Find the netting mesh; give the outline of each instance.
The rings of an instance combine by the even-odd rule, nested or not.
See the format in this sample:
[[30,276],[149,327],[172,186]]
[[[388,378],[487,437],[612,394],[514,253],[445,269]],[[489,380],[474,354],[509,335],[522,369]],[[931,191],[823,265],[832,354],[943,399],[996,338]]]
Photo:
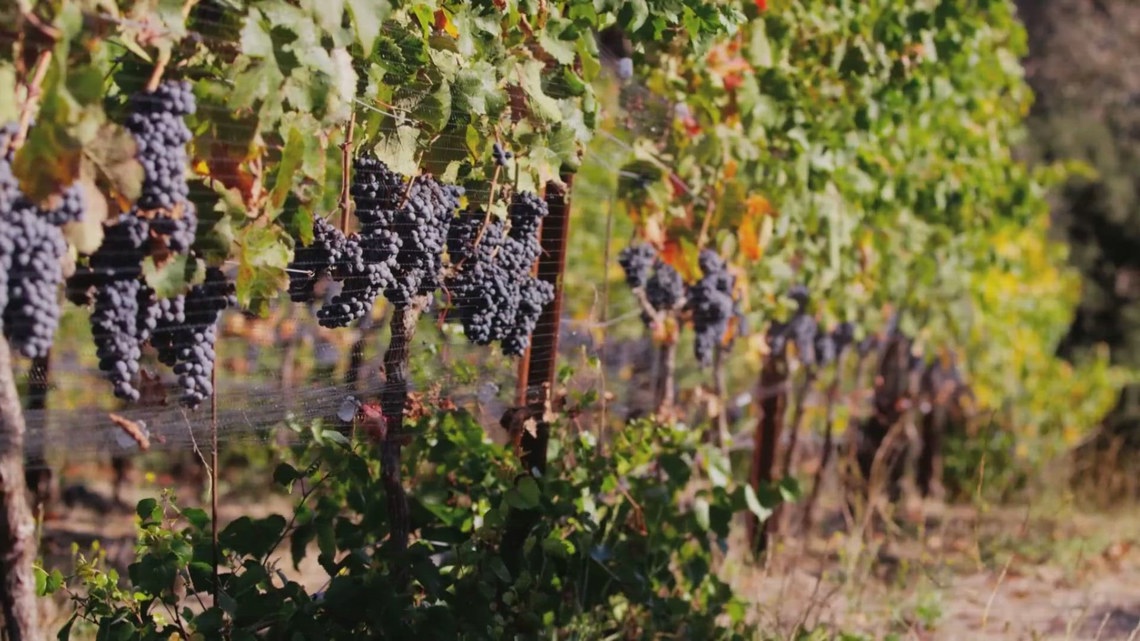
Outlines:
[[[179,407],[170,369],[160,365],[150,349],[143,353],[142,368],[158,382],[145,389],[140,403],[116,402],[96,364],[86,310],[68,303],[51,357],[46,409],[28,409],[27,452],[32,465],[56,459],[138,451],[139,441],[123,428],[124,421],[143,430],[152,449],[187,450],[206,440],[215,427],[222,446],[268,438],[271,430],[285,420],[327,419],[334,427],[353,402],[376,397],[384,390],[382,355],[388,340],[389,305],[379,301],[370,315],[346,329],[327,329],[317,324],[314,306],[291,303],[282,295],[263,318],[230,309],[220,319],[215,398],[193,411]],[[617,181],[642,179],[624,167],[636,153],[632,140],[663,135],[674,119],[674,105],[619,73],[620,61],[602,51],[606,71],[598,84],[602,124],[588,148],[568,196],[572,208],[551,213],[551,217],[568,216],[568,221],[547,220],[543,223],[570,225],[558,337],[542,326],[531,339],[546,346],[556,337],[557,352],[536,351],[520,359],[503,356],[499,348],[468,345],[460,327],[446,318],[447,291],[439,292],[420,320],[412,349],[410,388],[475,411],[487,426],[496,425],[504,410],[520,401],[518,378],[520,361],[534,368],[561,366],[559,381],[567,388],[569,403],[597,396],[588,409],[600,425],[651,412],[655,345],[642,323],[640,306],[623,282],[616,254],[633,238],[633,227],[615,196]],[[708,403],[708,373],[687,357],[692,346],[683,339],[677,375],[678,405],[694,424],[714,412],[727,411],[732,421],[745,420],[756,397],[752,375],[742,363],[729,366],[730,395],[722,408]],[[205,104],[193,119],[214,128],[212,148],[196,148],[194,162],[210,165],[212,178],[238,182],[242,176],[217,169],[226,166],[225,145],[253,137],[230,113]],[[396,126],[418,126],[427,115],[357,97],[354,106],[386,116]],[[197,14],[188,37],[209,47],[217,31],[234,28],[228,21]],[[507,192],[467,189],[467,204],[485,206]],[[270,156],[282,154],[286,142],[267,134],[261,142]],[[499,189],[517,182],[509,163],[495,182]],[[551,94],[568,89],[558,76],[542,80]],[[317,213],[340,225],[336,206]],[[336,293],[335,282],[319,289],[325,300]],[[240,266],[231,261],[222,268],[231,280]],[[461,156],[470,152],[458,140],[452,150]],[[400,88],[411,93],[431,88],[412,84]],[[847,404],[859,408],[865,401],[852,395]],[[356,66],[357,78],[366,78],[368,68]],[[122,19],[99,15],[97,19],[125,24]],[[145,70],[139,70],[138,85],[146,84]],[[21,364],[26,379],[31,365]],[[512,149],[516,157],[528,151]]]

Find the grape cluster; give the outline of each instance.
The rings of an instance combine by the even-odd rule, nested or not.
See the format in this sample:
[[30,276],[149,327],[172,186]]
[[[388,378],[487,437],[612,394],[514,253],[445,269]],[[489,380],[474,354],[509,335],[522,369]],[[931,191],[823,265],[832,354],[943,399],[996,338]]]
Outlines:
[[820,363],[816,350],[816,340],[819,333],[819,328],[816,319],[808,313],[802,311],[796,313],[789,322],[790,339],[795,346],[798,360],[806,367],[813,367]]
[[480,209],[470,209],[460,213],[449,229],[447,244],[450,261],[455,267],[455,273],[448,279],[447,286],[450,301],[456,309],[468,340],[477,345],[488,345],[503,338],[511,320],[517,314],[517,300],[512,294],[511,285],[515,279],[504,269],[504,262],[499,260],[506,237],[503,220],[493,217],[488,220]]
[[[137,400],[140,394],[132,382],[138,373],[143,345],[150,340],[159,348],[163,340],[155,335],[164,311],[172,305],[171,301],[160,301],[142,277],[142,262],[151,251],[159,248],[152,244],[152,239],[164,239],[165,249],[183,253],[189,252],[195,238],[197,223],[195,209],[188,199],[187,170],[189,158],[186,148],[192,135],[183,118],[195,112],[195,101],[188,82],[167,81],[152,92],[142,91],[129,98],[125,126],[136,142],[138,159],[143,168],[143,183],[140,195],[130,212],[119,216],[106,226],[103,244],[68,281],[68,295],[74,302],[93,305],[90,321],[100,367],[112,384],[115,396],[125,400]],[[59,223],[77,219],[79,189],[72,187],[52,214]]]
[[788,295],[798,306],[787,324],[787,336],[795,346],[798,360],[806,367],[826,364],[834,359],[834,346],[828,339],[826,332],[821,332],[816,320],[809,312],[810,294],[806,286],[798,284],[790,288]]
[[82,188],[77,184],[73,184],[62,192],[60,202],[50,209],[43,210],[43,216],[50,225],[61,227],[70,223],[77,222],[81,219],[85,210],[85,202]]
[[26,198],[21,192],[11,166],[15,151],[9,143],[17,132],[17,125],[10,123],[0,128],[0,142],[6,150],[0,161],[0,276],[0,313],[4,335],[18,352],[29,358],[44,356],[49,351],[59,323],[60,312],[58,292],[63,276],[61,261],[67,249],[66,241],[59,227],[82,216],[85,202],[81,190],[76,184],[66,188],[61,203],[49,210],[42,209]]
[[628,246],[619,253],[618,262],[624,272],[627,285],[634,290],[644,287],[657,258],[655,249],[647,243],[635,243]]
[[[685,300],[685,285],[681,276],[674,268],[661,260],[652,246],[646,243],[633,243],[619,253],[618,261],[624,272],[626,283],[634,290],[643,290],[645,299],[654,311],[668,313],[683,308]],[[653,316],[650,311],[642,309],[641,320],[647,325],[653,323]]]
[[542,310],[554,300],[554,285],[532,276],[532,268],[540,253],[537,234],[541,220],[549,213],[545,203],[533,193],[521,192],[514,197],[508,209],[508,226],[500,219],[486,216],[480,209],[463,211],[451,224],[447,239],[448,255],[455,268],[447,283],[449,295],[469,341],[478,345],[487,345],[497,341],[505,355],[519,355],[527,350]]
[[288,270],[290,281],[288,290],[291,301],[303,303],[315,300],[315,285],[335,267],[346,253],[347,240],[342,232],[323,218],[315,218],[313,228],[313,239],[309,245],[297,247]]
[[0,220],[0,226],[13,249],[8,270],[7,301],[3,314],[4,331],[12,346],[26,357],[33,358],[47,355],[59,322],[58,286],[63,282],[62,269],[60,261],[66,251],[66,243],[59,229],[49,224],[35,207],[18,205]]
[[450,224],[458,208],[463,191],[460,187],[442,185],[429,175],[413,179],[405,201],[395,210],[392,228],[400,240],[399,252],[396,257],[397,267],[394,271],[394,283],[384,289],[385,297],[396,306],[408,305],[414,297],[431,293],[439,287],[442,274],[442,258]]
[[442,258],[448,227],[458,207],[462,189],[443,185],[428,175],[408,181],[370,153],[354,159],[351,190],[355,215],[361,226],[358,233],[347,236],[323,219],[315,221],[313,242],[297,249],[290,265],[290,297],[296,302],[313,301],[315,284],[326,275],[339,285],[339,290],[326,301],[317,312],[318,321],[325,327],[342,327],[368,314],[381,293],[396,305],[407,305],[414,297],[432,292],[439,287],[443,266]]
[[216,325],[220,313],[228,307],[236,305],[233,286],[218,268],[208,268],[203,283],[192,287],[186,295],[158,301],[159,310],[151,342],[158,352],[159,360],[173,369],[182,390],[181,402],[192,409],[213,394],[212,373],[215,359]]
[[131,97],[128,106],[129,114],[124,125],[136,140],[138,159],[145,171],[141,194],[135,206],[142,211],[153,212],[152,231],[165,237],[169,248],[177,252],[187,251],[193,243],[196,235],[197,221],[196,211],[188,199],[189,190],[186,175],[189,159],[186,146],[193,136],[184,121],[184,116],[195,113],[196,103],[189,83],[184,81],[166,81],[152,92],[141,92]]
[[730,332],[730,325],[733,320],[742,320],[742,313],[734,294],[736,278],[728,271],[726,262],[713,250],[703,248],[699,255],[698,262],[703,277],[688,288],[686,305],[691,312],[695,334],[694,353],[699,363],[706,366],[711,362],[714,351],[718,346],[727,347],[737,332]]
[[[653,308],[659,312],[669,312],[677,309],[683,305],[685,296],[685,287],[682,277],[673,267],[662,261],[658,260],[654,264],[653,272],[646,282],[645,289],[646,299]],[[643,312],[643,321],[647,321],[646,316]]]
[[366,259],[366,252],[361,236],[355,236],[345,239],[342,251],[334,267],[333,276],[341,285],[340,290],[318,310],[317,317],[320,324],[326,327],[344,327],[369,313],[377,297],[384,291],[384,287],[392,282],[392,273],[389,263]]
[[494,143],[492,151],[495,164],[500,167],[506,167],[509,162],[513,157],[512,152],[504,150],[504,148],[498,143]]
[[836,326],[830,333],[819,329],[817,332],[814,345],[814,353],[816,364],[820,366],[825,366],[835,363],[851,347],[855,337],[855,326],[850,322],[843,322]]
[[848,320],[839,324],[832,333],[832,340],[835,346],[836,359],[840,357],[851,347],[855,340],[855,325]]
[[[134,376],[138,374],[142,343],[147,339],[143,331],[148,327],[148,313],[140,304],[150,303],[143,290],[150,291],[141,280],[141,265],[148,236],[148,226],[145,220],[132,214],[124,214],[106,228],[102,246],[88,260],[89,281],[94,287],[94,299],[90,322],[100,368],[112,383],[114,396],[126,400],[138,400],[139,393],[133,384]],[[140,318],[144,325],[140,328]]]

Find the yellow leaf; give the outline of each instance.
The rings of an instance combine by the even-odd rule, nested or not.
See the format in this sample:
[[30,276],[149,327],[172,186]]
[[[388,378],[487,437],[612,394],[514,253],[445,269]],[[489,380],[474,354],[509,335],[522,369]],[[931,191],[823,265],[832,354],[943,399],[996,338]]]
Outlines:
[[746,201],[746,218],[757,218],[773,214],[774,210],[769,200],[761,195],[755,194],[748,197]]
[[763,248],[760,243],[760,235],[757,229],[754,217],[750,215],[746,215],[741,223],[738,232],[739,241],[741,250],[745,257],[750,260],[755,261],[759,260],[763,254]]
[[457,28],[446,11],[442,9],[435,11],[435,28],[443,31],[454,38],[458,38],[459,33]]
[[726,161],[724,169],[724,180],[732,180],[735,176],[738,168],[738,164],[734,159],[730,159]]

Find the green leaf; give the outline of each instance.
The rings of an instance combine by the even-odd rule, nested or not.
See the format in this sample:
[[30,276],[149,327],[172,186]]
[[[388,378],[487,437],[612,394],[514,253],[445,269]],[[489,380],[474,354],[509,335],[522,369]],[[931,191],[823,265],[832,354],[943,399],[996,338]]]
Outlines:
[[451,117],[452,98],[450,84],[443,81],[434,91],[426,95],[416,106],[411,115],[424,129],[429,135],[441,131]]
[[705,531],[709,531],[711,526],[710,511],[710,504],[703,496],[697,496],[693,502],[693,513],[699,526]]
[[800,499],[802,495],[802,490],[798,481],[795,477],[785,477],[778,482],[779,493],[783,500],[787,502],[794,502]]
[[381,137],[379,142],[374,149],[376,154],[387,163],[392,170],[405,175],[414,175],[418,174],[417,151],[417,143],[421,130],[412,126],[399,126],[395,131],[387,133]]
[[302,560],[306,557],[309,544],[316,536],[316,527],[311,523],[307,523],[297,527],[292,534],[290,544],[290,551],[294,569],[297,570]]
[[532,114],[537,122],[549,124],[561,121],[562,111],[556,100],[545,94],[542,88],[542,76],[544,69],[543,62],[536,60],[528,60],[522,67],[520,71],[519,82],[528,99],[528,105]]
[[45,590],[47,595],[55,594],[64,586],[65,578],[59,569],[53,569],[47,577],[45,584]]
[[197,531],[202,532],[206,531],[210,523],[210,517],[208,513],[199,508],[186,508],[182,510],[182,515]]
[[238,238],[239,250],[236,289],[239,304],[259,314],[265,313],[268,309],[268,302],[287,287],[288,277],[286,269],[291,259],[290,243],[286,239],[285,231],[278,227],[250,225],[240,231]]
[[357,39],[364,51],[370,53],[374,50],[376,40],[381,32],[382,23],[389,13],[391,9],[390,3],[385,0],[347,0],[348,9],[351,16]]
[[274,484],[275,483],[290,490],[294,481],[301,478],[301,473],[294,467],[287,463],[281,462],[275,469],[273,475]]
[[132,134],[122,126],[106,122],[100,129],[95,139],[83,149],[87,160],[93,166],[96,176],[96,184],[102,185],[110,193],[119,197],[126,203],[132,203],[139,197],[144,176],[142,165],[138,161],[136,143]]
[[576,40],[563,40],[556,37],[550,33],[550,25],[545,29],[541,30],[538,34],[538,42],[542,49],[562,65],[570,65],[575,61],[576,55]]
[[336,557],[337,549],[335,531],[332,519],[323,519],[315,522],[316,536],[319,550],[322,557],[322,565],[327,568],[332,567]]
[[755,491],[751,485],[745,485],[743,489],[745,501],[748,508],[761,522],[766,521],[769,516],[773,513],[773,506],[766,506],[761,503]]
[[56,637],[58,641],[69,641],[70,639],[71,630],[79,616],[78,612],[71,616],[68,620],[60,629]]
[[757,20],[751,26],[752,35],[749,46],[749,60],[753,66],[763,68],[770,68],[773,63],[773,59],[771,45],[768,39],[765,25],[762,20]]
[[45,570],[37,565],[33,567],[34,579],[34,588],[36,596],[44,597],[47,593],[47,580],[48,576]]
[[184,254],[174,254],[160,268],[156,266],[153,257],[147,257],[143,263],[143,276],[147,283],[156,293],[159,298],[169,298],[185,293],[187,288],[194,280],[197,275],[205,273],[199,261]]
[[151,521],[156,522],[161,520],[162,513],[157,500],[153,498],[144,498],[136,506],[136,514],[142,521],[146,522]]
[[539,506],[541,499],[541,492],[537,482],[532,476],[523,476],[516,485],[525,507],[531,509]]
[[306,138],[312,136],[306,136],[297,128],[293,126],[289,131],[279,164],[275,182],[270,195],[270,202],[274,211],[278,212],[283,207],[293,185],[296,174],[303,161],[303,155],[306,149]]

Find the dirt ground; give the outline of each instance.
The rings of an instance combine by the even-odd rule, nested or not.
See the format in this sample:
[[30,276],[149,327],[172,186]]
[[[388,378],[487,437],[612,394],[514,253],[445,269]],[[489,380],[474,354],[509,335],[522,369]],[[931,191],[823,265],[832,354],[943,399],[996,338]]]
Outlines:
[[[834,631],[838,639],[840,631],[874,639],[956,640],[1095,640],[1100,641],[1140,639],[1140,546],[1134,546],[1140,527],[1140,506],[1118,513],[1082,513],[1060,500],[1025,506],[911,506],[907,516],[868,535],[868,529],[845,523],[838,513],[826,517],[818,535],[783,537],[764,568],[729,559],[720,572],[756,605],[755,615],[774,638],[793,639],[797,630]],[[117,506],[110,503],[111,485],[99,467],[66,470],[63,488],[72,501],[70,506],[60,500],[43,525],[45,564],[65,569],[71,563],[73,543],[85,550],[98,540],[110,564],[124,569],[133,557],[133,506],[140,497],[153,496],[172,479],[144,479],[128,488]],[[250,500],[249,493],[235,490],[228,497],[223,490],[219,513],[224,522],[242,515],[258,516],[290,509],[284,497]],[[314,591],[328,579],[314,562],[302,567],[297,579]],[[195,492],[185,487],[177,493],[181,502],[189,503]],[[63,623],[63,604],[58,604],[50,619]]]

